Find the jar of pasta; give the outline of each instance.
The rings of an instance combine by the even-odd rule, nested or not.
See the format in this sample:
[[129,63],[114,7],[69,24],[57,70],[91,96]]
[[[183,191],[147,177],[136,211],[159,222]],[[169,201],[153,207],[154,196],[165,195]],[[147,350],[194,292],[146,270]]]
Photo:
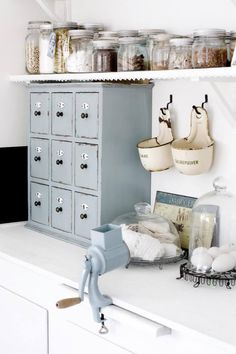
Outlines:
[[69,36],[68,34],[69,30],[78,28],[77,24],[74,22],[67,22],[63,23],[55,23],[54,28],[56,36],[56,47],[55,51],[54,72],[57,73],[65,73],[66,71],[66,62],[68,57],[70,53],[69,42]]

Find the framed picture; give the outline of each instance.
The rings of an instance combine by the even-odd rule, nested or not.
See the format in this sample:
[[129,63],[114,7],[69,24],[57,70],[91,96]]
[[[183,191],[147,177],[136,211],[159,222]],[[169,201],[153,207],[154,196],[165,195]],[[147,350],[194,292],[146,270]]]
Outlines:
[[156,198],[154,208],[154,212],[171,220],[175,225],[177,229],[180,236],[181,247],[188,250],[191,224],[191,217],[193,205],[197,198],[175,194],[160,191],[156,191]]

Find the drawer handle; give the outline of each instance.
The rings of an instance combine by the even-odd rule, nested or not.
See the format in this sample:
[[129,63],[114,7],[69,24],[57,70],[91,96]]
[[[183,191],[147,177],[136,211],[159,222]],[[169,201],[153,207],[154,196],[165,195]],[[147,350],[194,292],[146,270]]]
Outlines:
[[61,207],[56,207],[56,212],[59,213],[63,211],[63,208]]
[[40,116],[41,115],[41,111],[35,111],[34,114],[36,116]]
[[83,219],[87,219],[87,214],[80,214],[80,218]]
[[81,116],[82,119],[87,119],[88,117],[88,113],[82,113]]
[[80,167],[82,169],[87,169],[88,167],[88,165],[86,164],[81,164]]
[[34,161],[38,162],[36,161],[41,161],[41,157],[39,156],[35,156],[34,159]]
[[62,164],[61,165],[63,164],[63,160],[56,160],[56,164],[58,165]]
[[36,207],[39,206],[41,206],[41,202],[39,201],[35,201],[34,204]]
[[63,112],[59,112],[59,110],[56,114],[57,117],[63,117]]

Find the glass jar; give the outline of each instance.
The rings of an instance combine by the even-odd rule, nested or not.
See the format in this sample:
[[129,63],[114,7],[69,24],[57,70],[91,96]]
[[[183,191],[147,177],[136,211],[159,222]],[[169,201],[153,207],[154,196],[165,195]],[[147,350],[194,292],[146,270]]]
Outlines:
[[55,51],[54,72],[57,73],[65,73],[66,71],[66,62],[68,57],[70,53],[69,44],[69,38],[68,34],[69,30],[76,29],[77,29],[78,25],[74,22],[67,22],[63,23],[57,23],[54,25],[54,29],[56,34],[56,47]]
[[50,24],[50,22],[46,21],[32,21],[28,22],[28,33],[25,39],[25,57],[26,71],[31,74],[38,74],[39,72],[39,45],[40,29],[40,25],[46,24]]
[[92,71],[95,72],[116,72],[117,70],[117,43],[113,41],[108,40],[104,39],[106,40],[97,40],[93,41],[93,45],[92,64]]
[[92,42],[93,36],[93,32],[88,30],[72,30],[68,32],[69,37],[70,49],[70,53],[67,59],[66,64],[66,68],[67,72],[92,72],[92,57],[93,47]]
[[170,41],[170,36],[167,34],[162,34],[155,36],[155,38],[153,41],[153,47],[151,55],[151,59],[150,64],[151,70],[167,70],[168,68],[168,63],[170,48],[170,44],[169,39]]
[[153,42],[155,37],[159,34],[166,33],[166,31],[162,29],[143,29],[138,31],[139,36],[145,38],[146,42],[147,53],[148,61],[148,70],[152,69],[151,68],[151,58],[153,46]]
[[192,51],[192,63],[194,68],[204,68],[219,67],[223,67],[227,66],[227,48],[225,40],[226,36],[226,31],[221,29],[204,29],[200,30],[195,30],[193,34],[194,39]]
[[82,25],[84,27],[82,28],[93,32],[94,36],[94,39],[98,39],[98,34],[100,31],[104,31],[104,26],[103,24],[91,23],[86,23]]
[[99,32],[98,33],[98,38],[101,39],[107,39],[111,40],[118,39],[118,32],[114,31],[101,31]]
[[184,37],[182,38],[176,38],[170,39],[170,50],[168,64],[168,69],[188,69],[192,68],[192,40],[193,39]]
[[139,37],[124,37],[119,40],[120,45],[118,53],[118,71],[139,71],[148,69],[148,62],[146,44],[146,39]]
[[[189,260],[193,267],[195,267],[197,271],[207,272],[212,270],[216,271],[214,260],[217,263],[223,261],[222,267],[225,266],[224,262],[225,257],[227,264],[227,257],[224,256],[222,260],[217,258],[223,254],[230,255],[234,252],[236,257],[236,216],[235,212],[236,196],[227,191],[226,181],[221,177],[217,177],[213,183],[214,191],[208,193],[200,197],[194,204],[192,212],[192,223],[189,247]],[[236,258],[235,261],[234,265],[236,265]],[[224,271],[223,269],[218,271]]]
[[119,38],[130,37],[138,37],[139,34],[137,30],[119,30],[118,32],[118,36]]
[[43,74],[44,73],[53,73],[54,71],[54,58],[55,54],[56,36],[54,32],[53,31],[53,25],[51,24],[45,24],[40,26],[39,50],[40,54],[39,59],[39,72]]
[[[232,61],[236,45],[236,32],[232,31],[230,33],[230,61]],[[234,64],[235,66],[235,63]]]

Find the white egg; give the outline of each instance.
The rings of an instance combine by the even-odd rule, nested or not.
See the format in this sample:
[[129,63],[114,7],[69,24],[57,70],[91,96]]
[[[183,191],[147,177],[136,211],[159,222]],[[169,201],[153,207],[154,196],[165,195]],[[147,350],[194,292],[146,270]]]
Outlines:
[[191,257],[191,263],[196,267],[197,271],[201,271],[204,272],[210,269],[212,265],[213,259],[207,252],[203,252],[203,253],[196,254]]
[[221,246],[220,249],[221,253],[229,253],[232,249],[232,244],[225,244]]
[[232,270],[235,266],[235,259],[232,255],[224,253],[215,258],[215,259],[212,264],[212,269],[217,272],[224,272]]
[[207,253],[208,249],[205,247],[198,247],[194,249],[192,253],[192,257],[193,256],[200,254]]
[[218,248],[220,247],[212,247],[208,249],[208,255],[209,253],[212,257],[214,259],[222,253],[220,249]]

